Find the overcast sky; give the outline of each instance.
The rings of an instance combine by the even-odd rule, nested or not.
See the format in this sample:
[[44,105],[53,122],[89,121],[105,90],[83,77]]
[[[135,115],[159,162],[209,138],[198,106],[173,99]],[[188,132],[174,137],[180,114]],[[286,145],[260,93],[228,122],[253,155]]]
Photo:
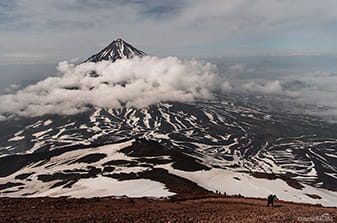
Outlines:
[[333,0],[205,0],[84,0],[0,0],[0,64],[30,63],[53,63],[74,58],[85,58],[96,52],[115,39],[120,37],[149,54],[161,56],[200,57],[208,57],[270,55],[298,55],[335,54],[337,50],[337,1]]

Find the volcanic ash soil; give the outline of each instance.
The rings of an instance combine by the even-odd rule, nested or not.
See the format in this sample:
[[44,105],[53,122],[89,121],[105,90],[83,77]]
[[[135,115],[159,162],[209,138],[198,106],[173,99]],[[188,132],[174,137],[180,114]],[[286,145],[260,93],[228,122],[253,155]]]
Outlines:
[[319,206],[279,201],[275,202],[275,207],[266,207],[266,201],[262,199],[255,199],[224,197],[221,196],[217,197],[193,197],[174,199],[158,199],[140,198],[136,199],[126,198],[111,198],[113,197],[87,199],[61,198],[0,198],[0,223],[9,223],[13,222],[18,223],[59,223],[67,222],[72,223],[125,222],[172,222],[269,222],[301,222],[300,220],[318,219],[333,222],[337,222],[337,208],[328,208]]

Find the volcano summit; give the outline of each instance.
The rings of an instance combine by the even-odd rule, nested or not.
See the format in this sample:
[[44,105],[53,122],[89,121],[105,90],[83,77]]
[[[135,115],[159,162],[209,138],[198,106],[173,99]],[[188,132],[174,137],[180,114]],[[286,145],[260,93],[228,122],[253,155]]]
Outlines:
[[118,59],[129,59],[135,57],[135,56],[142,57],[146,55],[144,52],[137,49],[123,40],[121,39],[117,39],[111,43],[105,48],[98,53],[90,57],[86,60],[83,62],[97,62],[106,60],[109,61],[113,62],[117,60]]

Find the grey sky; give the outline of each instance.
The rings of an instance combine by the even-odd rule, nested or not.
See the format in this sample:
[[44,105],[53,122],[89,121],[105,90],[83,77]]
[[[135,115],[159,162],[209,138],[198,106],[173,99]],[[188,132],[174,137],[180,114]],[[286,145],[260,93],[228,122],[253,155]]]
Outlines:
[[0,5],[0,64],[29,63],[52,63],[77,57],[84,58],[89,56],[115,39],[121,37],[132,44],[150,54],[162,56],[212,57],[252,55],[278,55],[335,54],[337,47],[336,41],[337,33],[337,1],[333,0],[234,0],[172,0],[168,1],[158,0],[59,0],[1,0]]

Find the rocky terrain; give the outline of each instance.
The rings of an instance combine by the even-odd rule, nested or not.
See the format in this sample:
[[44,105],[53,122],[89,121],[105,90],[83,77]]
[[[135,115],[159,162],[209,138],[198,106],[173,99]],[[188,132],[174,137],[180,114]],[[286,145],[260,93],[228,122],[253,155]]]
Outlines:
[[4,181],[0,185],[0,197],[57,197],[68,196],[76,198],[85,198],[115,196],[142,197],[146,196],[155,197],[167,197],[189,193],[194,193],[198,194],[217,191],[229,195],[241,194],[246,197],[252,197],[261,198],[266,197],[270,194],[275,194],[282,200],[315,204],[335,207],[337,199],[336,193],[324,189],[320,189],[306,185],[284,175],[242,171],[236,172],[214,166],[202,164],[203,157],[196,157],[183,153],[179,150],[166,147],[155,141],[150,141],[143,139],[138,139],[115,144],[93,147],[89,146],[60,149],[47,152],[0,157],[0,175]]
[[30,222],[39,223],[63,223],[67,222],[72,223],[79,222],[83,223],[114,222],[167,222],[205,222],[209,223],[214,222],[309,222],[336,222],[337,214],[337,208],[326,208],[319,206],[278,201],[275,203],[275,207],[266,207],[266,201],[262,199],[248,199],[233,197],[227,197],[211,194],[205,195],[202,197],[197,197],[189,196],[189,199],[181,197],[174,200],[141,198],[137,199],[123,198],[118,199],[109,197],[88,199],[60,198],[0,198],[0,222],[7,223],[26,223]]

